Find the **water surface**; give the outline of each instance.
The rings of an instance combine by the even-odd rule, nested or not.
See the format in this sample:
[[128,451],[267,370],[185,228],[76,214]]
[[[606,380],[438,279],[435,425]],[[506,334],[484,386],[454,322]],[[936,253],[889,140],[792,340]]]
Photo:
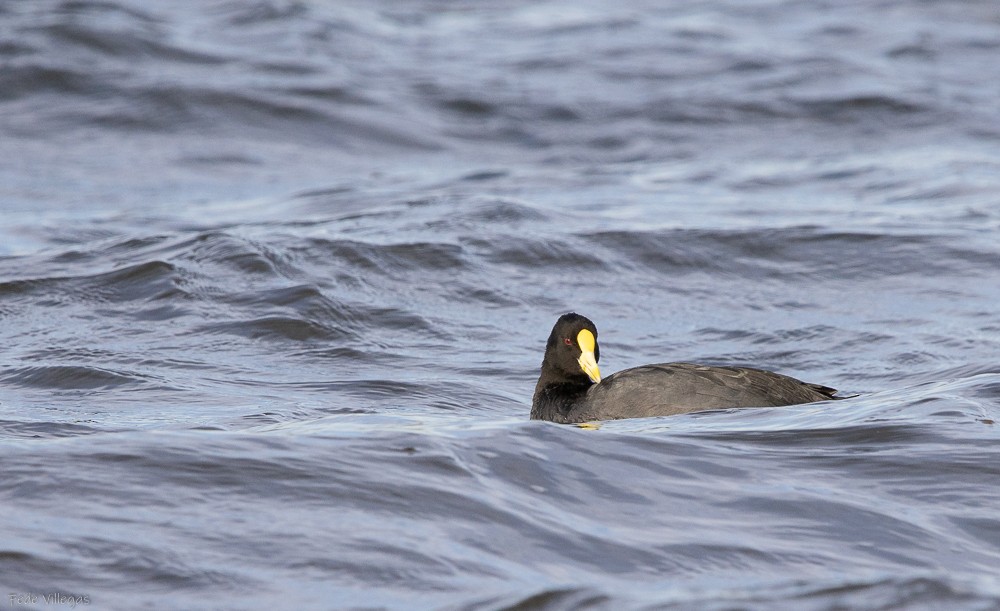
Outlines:
[[[482,6],[448,2],[109,2],[0,2],[0,457],[0,584],[6,593],[85,597],[99,609],[389,608],[504,609],[994,609],[1000,602],[1000,454],[996,421],[1000,418],[1000,104],[1000,12],[993,2],[503,2]],[[559,313],[588,314],[600,327],[604,371],[667,360],[756,365],[860,395],[835,403],[610,422],[593,431],[526,419],[545,338]]]

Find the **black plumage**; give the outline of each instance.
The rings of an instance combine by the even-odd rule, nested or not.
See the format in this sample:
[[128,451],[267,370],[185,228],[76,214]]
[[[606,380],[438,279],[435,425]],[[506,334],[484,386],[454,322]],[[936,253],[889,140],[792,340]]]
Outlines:
[[[720,408],[784,406],[835,399],[835,389],[816,384],[806,383],[785,375],[748,367],[710,366],[687,363],[668,363],[648,365],[623,370],[601,380],[598,368],[599,348],[596,341],[597,331],[593,321],[571,312],[558,319],[548,340],[539,378],[533,397],[531,418],[566,423],[667,415]],[[587,355],[589,344],[593,346],[592,355]]]

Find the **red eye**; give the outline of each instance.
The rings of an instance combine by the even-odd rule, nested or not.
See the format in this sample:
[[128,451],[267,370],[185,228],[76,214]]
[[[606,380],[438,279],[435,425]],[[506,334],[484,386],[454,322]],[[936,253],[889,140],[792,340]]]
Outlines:
[[564,344],[568,346],[569,346],[573,345],[573,341],[569,338],[564,338]]

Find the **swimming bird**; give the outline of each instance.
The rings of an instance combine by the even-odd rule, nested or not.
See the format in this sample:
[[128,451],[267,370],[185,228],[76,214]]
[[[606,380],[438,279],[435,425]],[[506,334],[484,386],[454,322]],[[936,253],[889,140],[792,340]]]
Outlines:
[[785,375],[749,367],[712,366],[687,363],[667,363],[647,365],[623,370],[602,379],[598,364],[600,356],[596,326],[587,317],[569,312],[557,320],[548,339],[539,377],[533,396],[531,418],[564,423],[669,415],[721,408],[783,406],[835,399],[836,390],[822,385],[806,383]]

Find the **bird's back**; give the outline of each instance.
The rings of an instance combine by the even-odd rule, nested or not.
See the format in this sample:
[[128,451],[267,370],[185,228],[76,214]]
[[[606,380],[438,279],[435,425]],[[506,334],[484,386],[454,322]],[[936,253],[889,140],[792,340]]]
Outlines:
[[702,410],[741,407],[764,407],[800,404],[832,399],[836,390],[824,386],[806,383],[787,376],[754,368],[709,366],[686,363],[666,363],[638,367],[621,371],[592,386],[572,410],[572,417],[574,421],[600,420],[668,415]]

